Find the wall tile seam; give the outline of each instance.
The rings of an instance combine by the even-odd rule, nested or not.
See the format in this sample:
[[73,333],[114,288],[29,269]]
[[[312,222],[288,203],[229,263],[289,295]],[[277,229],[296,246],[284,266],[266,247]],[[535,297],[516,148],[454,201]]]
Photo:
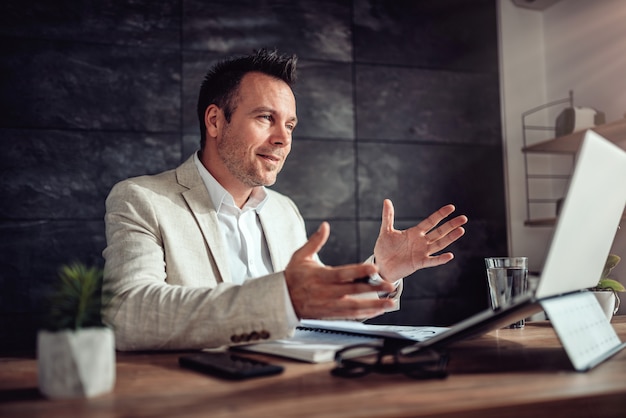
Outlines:
[[[6,217],[0,218],[0,230],[8,224],[21,224],[20,227],[29,227],[57,222],[86,223],[97,222],[99,223],[104,222],[104,210],[103,208],[102,216],[94,217],[87,217],[83,218],[77,217],[64,217],[54,218],[48,217],[18,218]],[[102,196],[102,203],[104,209],[104,203],[108,191]],[[28,225],[24,225],[25,222]]]
[[122,43],[98,41],[93,41],[82,39],[67,39],[36,37],[27,37],[4,35],[0,37],[0,42],[7,41],[18,41],[35,42],[48,43],[72,45],[97,46],[107,46],[132,49],[140,49],[164,51],[174,52],[181,51],[180,47],[157,45],[146,45],[127,43]]
[[467,74],[472,74],[499,75],[499,69],[495,68],[491,70],[474,69],[450,67],[439,67],[424,65],[398,64],[399,63],[386,63],[362,61],[354,61],[355,66],[360,66],[392,68],[403,69],[423,70],[437,72],[445,72]]
[[[222,51],[208,49],[192,48],[181,46],[148,45],[111,42],[103,42],[73,39],[60,39],[37,37],[0,36],[0,42],[7,41],[20,41],[72,45],[111,47],[123,49],[144,50],[155,50],[161,52],[180,52],[181,54],[188,53],[206,53],[227,57],[244,55],[247,53],[234,51],[229,53]],[[356,59],[348,60],[317,59],[313,57],[307,57],[302,55],[298,55],[299,61],[323,64],[340,64],[345,65],[377,67],[422,70],[442,72],[495,75],[499,75],[499,69],[495,68],[491,70],[423,65],[419,64],[407,64],[388,62],[380,62],[360,60]]]
[[470,147],[473,148],[479,148],[483,147],[488,148],[501,148],[501,143],[486,143],[464,142],[451,141],[447,142],[428,141],[405,139],[384,139],[356,138],[355,141],[359,144],[374,144],[397,145],[408,145],[431,146],[440,146],[464,148]]
[[[12,126],[0,125],[0,131],[4,130],[27,131],[38,131],[66,133],[91,133],[122,134],[126,133],[139,134],[162,134],[188,136],[191,134],[181,130],[165,130],[161,131],[155,130],[112,129],[94,128],[95,129],[87,128],[57,127],[19,126]],[[200,135],[198,132],[197,136],[199,139]]]

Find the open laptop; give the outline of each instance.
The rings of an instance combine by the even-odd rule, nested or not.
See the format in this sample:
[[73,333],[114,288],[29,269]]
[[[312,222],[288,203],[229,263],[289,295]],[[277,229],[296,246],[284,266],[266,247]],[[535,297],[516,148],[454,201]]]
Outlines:
[[626,151],[589,129],[583,140],[565,200],[560,213],[545,263],[536,288],[533,292],[515,299],[511,304],[498,310],[488,310],[480,312],[452,326],[447,330],[417,345],[424,348],[437,348],[505,326],[543,310],[542,302],[593,287],[597,284],[618,228],[626,203]]

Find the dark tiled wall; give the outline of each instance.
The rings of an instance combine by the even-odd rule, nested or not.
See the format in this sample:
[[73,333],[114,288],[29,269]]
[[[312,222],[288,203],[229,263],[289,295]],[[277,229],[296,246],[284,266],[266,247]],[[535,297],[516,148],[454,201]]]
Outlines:
[[44,301],[59,265],[75,259],[102,265],[104,200],[113,183],[130,176],[157,172],[174,167],[192,153],[199,141],[195,109],[197,90],[206,69],[218,59],[265,46],[300,56],[300,81],[296,87],[300,122],[290,158],[275,188],[292,196],[300,207],[311,231],[323,220],[331,221],[332,236],[320,256],[331,265],[360,261],[369,255],[378,231],[382,198],[393,198],[398,228],[410,227],[444,203],[452,202],[471,219],[465,239],[454,245],[456,260],[441,268],[422,270],[406,281],[401,311],[377,320],[409,324],[449,324],[487,306],[482,257],[506,252],[505,206],[500,126],[495,2],[491,0],[390,1],[360,0],[169,0],[165,1],[5,0],[0,5],[0,171],[0,340],[8,347],[32,346]]

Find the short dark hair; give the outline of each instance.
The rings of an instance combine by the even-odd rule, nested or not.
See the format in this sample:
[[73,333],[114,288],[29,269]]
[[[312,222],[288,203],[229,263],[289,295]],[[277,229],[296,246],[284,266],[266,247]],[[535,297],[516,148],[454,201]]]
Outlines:
[[211,104],[215,104],[223,110],[228,123],[236,106],[235,100],[241,80],[248,72],[260,72],[282,80],[291,87],[296,82],[296,73],[297,55],[288,56],[279,54],[276,50],[269,51],[265,49],[261,49],[247,56],[232,58],[219,62],[208,71],[202,83],[199,94],[197,109],[200,127],[201,139],[201,145],[203,149],[206,141],[206,127],[204,119],[205,111]]

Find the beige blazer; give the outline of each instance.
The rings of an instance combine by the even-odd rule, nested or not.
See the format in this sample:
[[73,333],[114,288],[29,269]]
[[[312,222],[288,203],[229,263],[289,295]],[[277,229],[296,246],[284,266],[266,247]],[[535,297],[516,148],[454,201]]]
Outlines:
[[287,337],[292,333],[286,317],[288,299],[283,272],[294,251],[307,241],[304,221],[292,200],[268,189],[269,198],[259,216],[263,227],[275,273],[237,285],[231,283],[225,247],[218,229],[217,214],[191,157],[176,169],[152,176],[143,176],[122,181],[113,187],[106,201],[105,219],[107,246],[105,250],[104,289],[115,294],[111,308],[104,313],[105,322],[114,328],[117,349],[122,350],[181,349],[212,347]]

